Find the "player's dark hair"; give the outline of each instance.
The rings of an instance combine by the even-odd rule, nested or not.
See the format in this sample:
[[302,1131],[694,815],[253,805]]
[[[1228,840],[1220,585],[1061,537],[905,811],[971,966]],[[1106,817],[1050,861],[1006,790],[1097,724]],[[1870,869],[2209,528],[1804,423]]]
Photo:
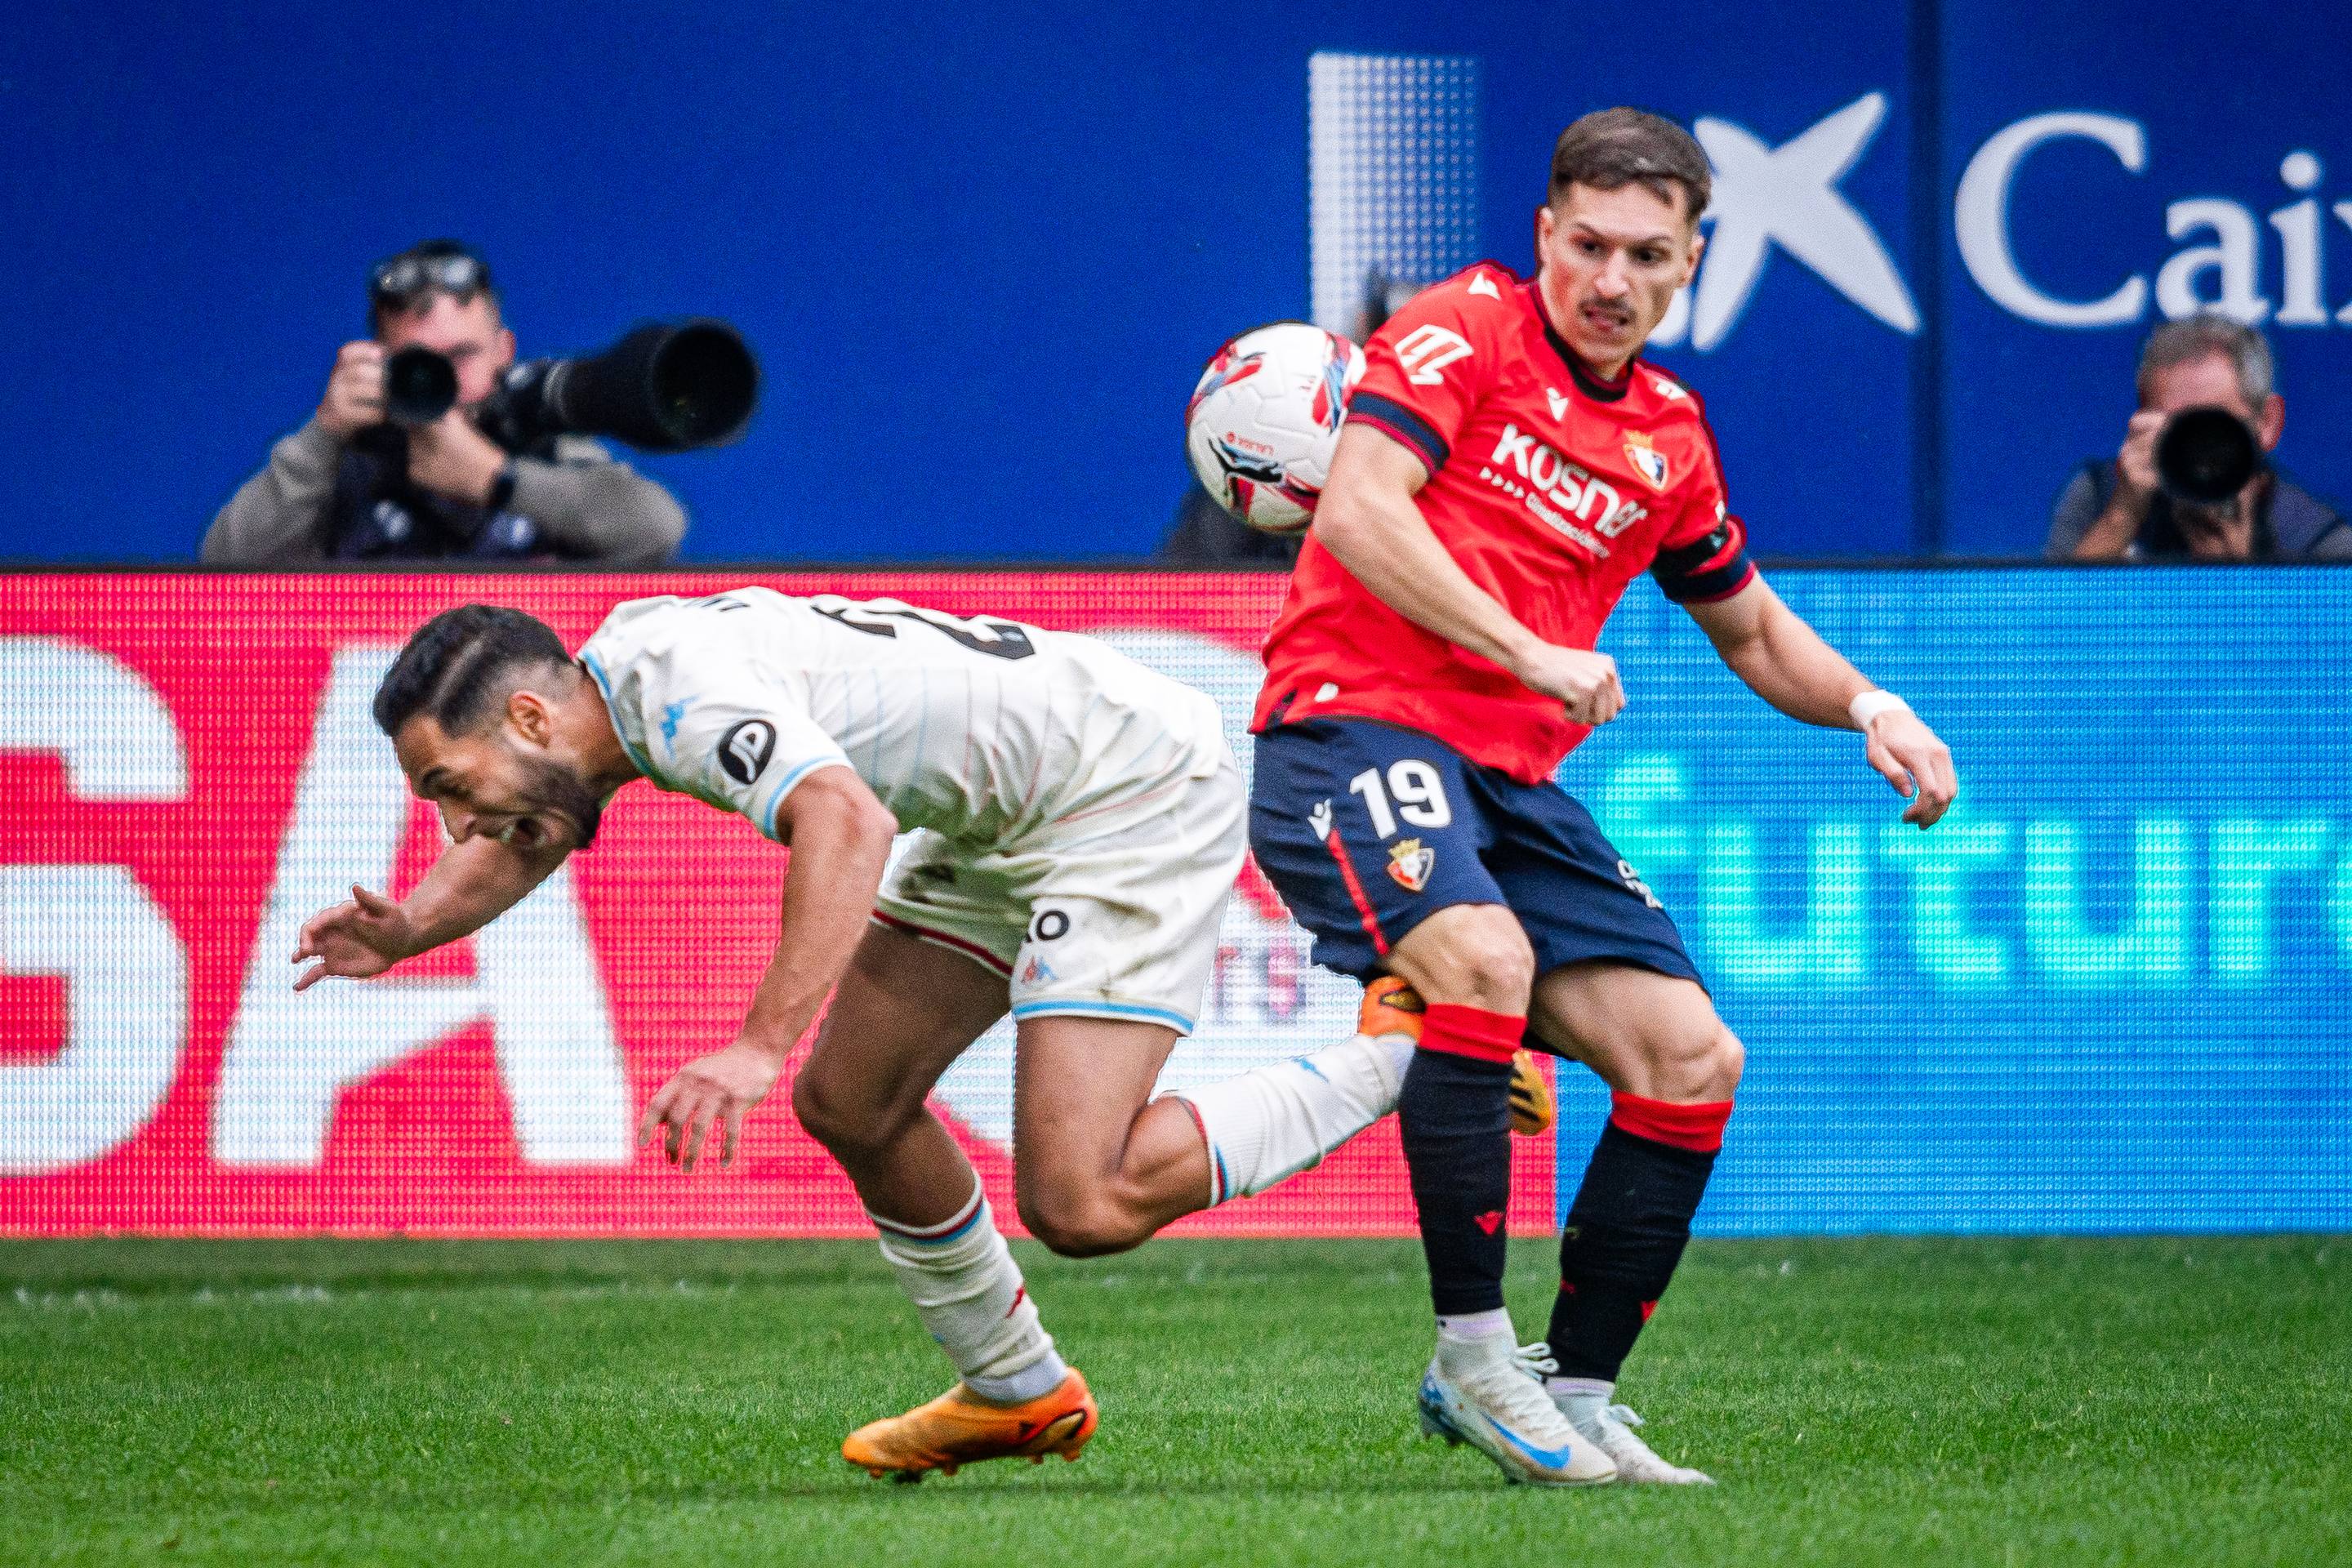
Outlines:
[[431,717],[448,735],[464,734],[484,720],[496,700],[506,694],[520,676],[548,668],[569,668],[572,658],[552,628],[532,616],[514,608],[477,604],[457,606],[434,617],[415,632],[383,679],[373,702],[373,718],[386,735],[394,737],[404,724],[421,714]]
[[1678,186],[1685,200],[1685,219],[1694,224],[1711,198],[1711,173],[1706,154],[1695,139],[1680,126],[1661,116],[1629,107],[1616,107],[1590,113],[1574,121],[1559,138],[1551,162],[1547,201],[1557,204],[1572,184],[1607,192],[1637,183],[1670,204]]

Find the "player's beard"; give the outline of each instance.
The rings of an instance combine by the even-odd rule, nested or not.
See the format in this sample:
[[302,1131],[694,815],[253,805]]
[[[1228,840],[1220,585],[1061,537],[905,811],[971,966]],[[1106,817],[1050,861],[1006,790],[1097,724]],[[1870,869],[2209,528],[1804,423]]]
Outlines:
[[531,811],[554,816],[569,824],[575,837],[574,849],[585,849],[593,844],[600,825],[603,801],[575,772],[559,763],[541,758],[525,756],[520,759],[529,777],[524,792]]

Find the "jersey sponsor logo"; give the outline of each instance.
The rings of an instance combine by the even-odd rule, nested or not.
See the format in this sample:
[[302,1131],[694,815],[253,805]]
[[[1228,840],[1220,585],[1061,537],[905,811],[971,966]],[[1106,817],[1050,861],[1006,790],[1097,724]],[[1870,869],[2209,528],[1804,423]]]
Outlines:
[[1481,296],[1499,300],[1501,293],[1490,275],[1481,272],[1473,279],[1466,290],[1466,294],[1473,297]]
[[1443,368],[1470,356],[1474,351],[1465,339],[1448,329],[1433,324],[1423,324],[1405,335],[1396,345],[1397,358],[1409,374],[1408,380],[1418,386],[1441,384]]
[[1392,879],[1410,892],[1418,893],[1425,889],[1434,866],[1434,849],[1423,844],[1418,838],[1401,839],[1390,847],[1390,859],[1386,868]]
[[1607,543],[1647,515],[1647,509],[1621,496],[1616,488],[1507,421],[1481,476],[1518,498],[1544,522],[1599,557],[1610,554]]
[[1552,416],[1556,420],[1564,418],[1569,405],[1569,398],[1556,388],[1546,386],[1547,400]]
[[1657,451],[1647,432],[1634,431],[1628,435],[1623,449],[1628,459],[1637,473],[1657,489],[1664,490],[1668,483],[1669,466],[1664,455]]
[[760,775],[772,756],[776,740],[776,728],[766,720],[753,719],[740,721],[724,732],[717,752],[722,770],[739,784],[749,785]]

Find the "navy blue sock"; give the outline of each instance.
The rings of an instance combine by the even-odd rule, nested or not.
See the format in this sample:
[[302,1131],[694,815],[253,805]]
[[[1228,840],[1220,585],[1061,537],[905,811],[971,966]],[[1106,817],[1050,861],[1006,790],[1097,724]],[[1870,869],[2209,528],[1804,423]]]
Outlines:
[[1562,1231],[1560,1291],[1551,1314],[1549,1340],[1561,1376],[1612,1381],[1664,1292],[1688,1241],[1690,1225],[1716,1160],[1716,1152],[1675,1146],[1632,1133],[1612,1121],[1602,1132]]
[[1441,1317],[1501,1309],[1507,1239],[1504,1222],[1510,1191],[1509,1064],[1427,1049],[1414,1052],[1398,1105],[1403,1144],[1429,1271],[1433,1309]]

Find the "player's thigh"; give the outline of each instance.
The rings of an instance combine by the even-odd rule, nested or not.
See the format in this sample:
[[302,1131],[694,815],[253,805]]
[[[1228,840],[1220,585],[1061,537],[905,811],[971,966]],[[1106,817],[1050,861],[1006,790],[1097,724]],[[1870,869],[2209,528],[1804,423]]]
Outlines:
[[1251,847],[1294,915],[1315,937],[1315,961],[1362,979],[1391,969],[1430,987],[1426,999],[1515,1008],[1525,1004],[1528,968],[1524,942],[1516,940],[1508,898],[1484,864],[1493,836],[1473,765],[1427,735],[1365,721],[1318,720],[1276,727],[1259,738],[1251,808]]
[[1643,1098],[1685,1103],[1716,1102],[1732,1098],[1745,1061],[1740,1042],[1720,1020],[1706,990],[1694,980],[1620,960],[1592,958],[1553,969],[1537,980],[1529,1019],[1539,1040],[1591,1068],[1612,1089]]
[[1148,1102],[1179,1035],[1166,1024],[1067,1014],[1033,1016],[1017,1025],[1013,1141],[1018,1181],[1025,1204],[1032,1198],[1066,1200],[1104,1184],[1122,1168],[1132,1123]]
[[831,1003],[815,1043],[795,1077],[793,1103],[804,1126],[823,1142],[857,1144],[887,1139],[919,1114],[930,1089],[948,1067],[1006,1011],[1006,983],[1003,974],[963,952],[876,922],[869,925]]

